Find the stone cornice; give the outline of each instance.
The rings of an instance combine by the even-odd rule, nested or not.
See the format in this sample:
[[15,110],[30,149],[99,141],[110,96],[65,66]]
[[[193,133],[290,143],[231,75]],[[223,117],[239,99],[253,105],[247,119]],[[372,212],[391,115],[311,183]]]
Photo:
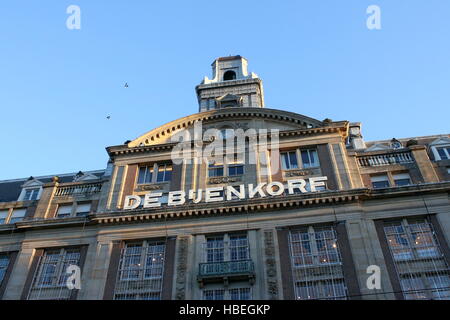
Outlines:
[[[280,139],[289,137],[313,135],[333,133],[338,133],[343,136],[346,136],[348,133],[348,121],[342,121],[340,122],[334,122],[327,126],[314,128],[305,129],[291,130],[280,131],[279,134]],[[126,144],[122,145],[107,147],[106,149],[110,157],[116,157],[121,155],[125,155],[139,153],[146,153],[159,152],[170,151],[178,143],[165,143],[167,144],[162,144],[142,146],[130,147]],[[270,138],[270,133],[268,133],[266,137]],[[194,142],[192,140],[192,145]]]
[[102,224],[117,224],[168,220],[227,214],[254,213],[277,210],[282,210],[306,207],[322,206],[397,197],[418,196],[426,194],[450,192],[450,182],[439,182],[408,186],[379,189],[362,188],[349,190],[329,191],[286,196],[259,198],[245,200],[229,201],[217,203],[204,203],[154,209],[142,209],[130,211],[113,211],[93,214],[83,218],[74,217],[70,218],[27,220],[10,225],[0,226],[0,233],[24,231],[28,229],[38,229],[72,227]]
[[136,147],[144,145],[156,145],[161,137],[170,136],[176,131],[181,129],[185,129],[192,126],[199,121],[207,123],[207,122],[219,120],[220,121],[226,120],[235,121],[241,118],[257,118],[282,121],[289,123],[293,123],[301,127],[307,128],[309,126],[316,128],[326,126],[332,124],[333,122],[326,123],[306,116],[291,112],[276,109],[262,108],[244,108],[240,107],[238,108],[227,108],[202,112],[198,113],[175,120],[152,130],[144,134],[127,144],[128,147]]

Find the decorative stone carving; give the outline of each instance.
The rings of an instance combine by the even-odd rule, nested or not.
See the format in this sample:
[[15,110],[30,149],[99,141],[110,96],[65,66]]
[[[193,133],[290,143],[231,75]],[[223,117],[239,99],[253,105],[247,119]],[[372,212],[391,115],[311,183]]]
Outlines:
[[188,249],[188,242],[189,236],[183,236],[178,238],[178,263],[176,267],[176,285],[175,300],[185,300],[186,292],[186,275],[187,271]]
[[275,253],[275,247],[273,235],[273,230],[264,230],[264,249],[265,257],[266,273],[267,293],[270,300],[278,300],[278,288],[277,275]]
[[236,182],[241,181],[241,177],[215,177],[213,178],[209,178],[208,183],[211,184],[220,184],[225,183]]
[[314,174],[316,173],[312,170],[292,170],[290,171],[286,171],[285,173],[285,177],[305,176],[309,176]]
[[249,129],[249,124],[245,122],[246,123],[241,122],[237,122],[239,123],[236,123],[236,128],[239,129],[243,129],[244,131]]
[[144,191],[161,190],[163,188],[162,185],[158,184],[146,184],[144,185],[138,185],[136,189],[136,191]]

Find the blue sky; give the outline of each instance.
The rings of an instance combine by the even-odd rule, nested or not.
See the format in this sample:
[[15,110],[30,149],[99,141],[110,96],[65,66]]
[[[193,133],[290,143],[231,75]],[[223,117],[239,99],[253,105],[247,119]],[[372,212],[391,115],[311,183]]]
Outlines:
[[[365,140],[375,140],[449,133],[450,111],[450,0],[310,0],[207,1],[43,0],[3,0],[0,5],[0,134],[3,146],[0,159],[0,180],[104,168],[108,159],[105,146],[121,144],[173,119],[197,112],[197,103],[194,88],[205,75],[211,75],[210,64],[216,57],[239,54],[249,59],[249,70],[257,73],[264,81],[266,106],[295,112],[319,119],[362,121]],[[366,26],[366,8],[373,3],[381,8],[382,30],[368,30]],[[66,25],[66,8],[73,4],[81,7],[81,30],[67,30]]]

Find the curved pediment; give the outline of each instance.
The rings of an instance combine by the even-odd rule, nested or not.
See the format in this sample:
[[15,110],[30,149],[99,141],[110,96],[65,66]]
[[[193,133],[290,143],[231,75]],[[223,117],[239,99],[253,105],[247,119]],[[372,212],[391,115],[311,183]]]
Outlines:
[[[144,134],[127,144],[129,148],[141,146],[145,146],[156,145],[170,142],[170,137],[178,131],[185,129],[193,128],[195,123],[200,121],[204,129],[212,127],[217,129],[226,128],[241,128],[245,130],[249,128],[258,128],[288,130],[298,129],[317,128],[325,125],[321,121],[298,114],[281,110],[264,108],[227,108],[225,109],[213,110],[195,114],[175,120],[150,131]],[[263,120],[265,126],[260,126]]]

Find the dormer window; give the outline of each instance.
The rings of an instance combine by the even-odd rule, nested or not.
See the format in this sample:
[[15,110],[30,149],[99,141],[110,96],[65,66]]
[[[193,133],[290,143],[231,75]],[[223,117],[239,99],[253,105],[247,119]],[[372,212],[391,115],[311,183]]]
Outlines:
[[18,201],[32,201],[39,200],[42,191],[42,187],[43,183],[36,179],[32,177],[30,177],[22,186],[22,190],[19,196]]
[[449,160],[450,158],[450,144],[449,146],[437,147],[436,148],[437,153],[439,156],[440,160]]
[[226,81],[235,80],[236,78],[236,73],[234,71],[230,70],[224,73],[223,80]]
[[450,138],[448,137],[441,137],[430,143],[430,151],[433,153],[435,162],[436,161],[445,160],[450,160]]
[[23,201],[37,200],[40,190],[40,188],[33,188],[29,189],[25,189],[25,194],[24,196]]
[[399,149],[403,147],[401,142],[394,138],[392,139],[390,144],[393,149]]

